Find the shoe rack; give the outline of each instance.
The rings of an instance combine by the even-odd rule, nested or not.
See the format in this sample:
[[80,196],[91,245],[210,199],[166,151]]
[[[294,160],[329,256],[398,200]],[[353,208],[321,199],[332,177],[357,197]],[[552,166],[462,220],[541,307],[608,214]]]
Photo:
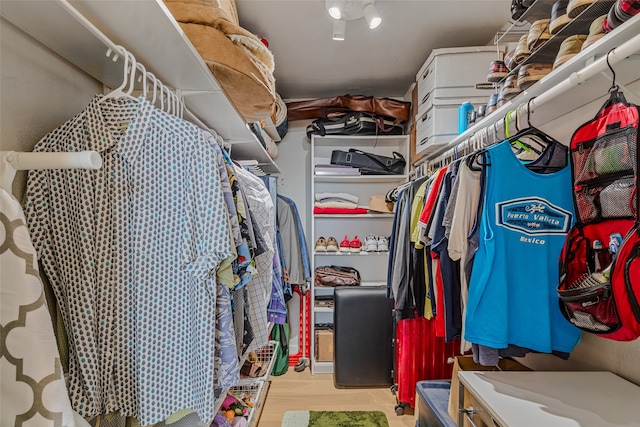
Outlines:
[[[353,267],[359,271],[361,276],[361,286],[377,286],[386,285],[389,251],[369,252],[364,251],[364,242],[369,234],[390,237],[393,221],[393,213],[378,213],[370,211],[360,214],[313,214],[313,207],[316,193],[348,193],[358,197],[358,207],[367,209],[371,195],[383,195],[408,180],[409,164],[409,135],[391,136],[321,136],[311,135],[311,210],[311,240],[312,247],[311,266],[313,271],[318,267],[328,265],[336,265]],[[348,151],[351,147],[371,153],[391,157],[394,151],[402,154],[408,162],[403,175],[342,175],[338,173],[331,175],[319,175],[315,173],[315,165],[330,164],[332,150]],[[333,305],[326,300],[333,295],[334,287],[315,287],[312,280],[311,289],[311,374],[333,373],[332,349],[333,341],[327,328],[333,325]],[[363,245],[361,252],[347,252],[315,251],[315,242],[322,236],[326,241],[331,237],[335,238],[339,246],[345,236],[352,241],[356,235]],[[316,335],[322,335],[319,347]]]

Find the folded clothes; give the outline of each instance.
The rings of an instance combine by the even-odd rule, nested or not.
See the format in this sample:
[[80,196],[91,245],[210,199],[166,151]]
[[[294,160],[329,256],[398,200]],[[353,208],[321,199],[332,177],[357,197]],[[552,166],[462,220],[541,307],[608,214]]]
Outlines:
[[347,193],[332,193],[327,192],[323,193],[315,193],[315,200],[320,202],[325,201],[349,201],[357,204],[359,200],[358,196]]
[[357,203],[342,201],[324,201],[320,202],[316,201],[315,203],[314,201],[314,207],[325,208],[345,208],[349,209],[352,208],[356,208],[358,207]]
[[331,207],[326,208],[314,207],[314,214],[368,214],[368,210],[365,208],[349,208],[351,209],[343,208],[329,208]]

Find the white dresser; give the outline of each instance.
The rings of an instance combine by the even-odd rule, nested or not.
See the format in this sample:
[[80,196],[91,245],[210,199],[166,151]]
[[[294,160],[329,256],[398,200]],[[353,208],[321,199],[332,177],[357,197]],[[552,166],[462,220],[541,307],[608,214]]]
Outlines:
[[[469,391],[476,405],[473,409],[477,414],[484,412],[483,420],[490,419],[493,426],[505,427],[640,427],[640,387],[609,372],[495,372],[461,371],[459,375],[460,389],[460,402],[464,402],[463,395],[465,388]],[[471,408],[463,408],[461,403],[458,425],[473,425],[464,419],[471,412]]]

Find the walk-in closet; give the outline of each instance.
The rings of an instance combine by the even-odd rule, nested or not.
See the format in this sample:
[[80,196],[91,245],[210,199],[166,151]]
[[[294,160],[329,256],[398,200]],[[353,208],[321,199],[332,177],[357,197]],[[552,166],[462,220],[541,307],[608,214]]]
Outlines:
[[565,427],[640,427],[635,409],[640,399],[640,67],[640,0],[490,0],[486,1],[380,0],[0,0],[0,425],[22,427]]

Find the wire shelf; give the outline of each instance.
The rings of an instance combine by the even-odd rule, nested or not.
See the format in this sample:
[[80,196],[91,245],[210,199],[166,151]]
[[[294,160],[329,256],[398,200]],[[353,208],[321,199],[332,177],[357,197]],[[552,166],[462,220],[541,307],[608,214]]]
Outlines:
[[257,381],[266,381],[268,378],[273,368],[275,361],[275,355],[279,345],[278,341],[269,341],[269,343],[253,353],[255,353],[255,358],[249,356],[245,361],[241,369],[239,385],[244,385],[251,384]]
[[266,382],[258,380],[253,380],[253,382],[239,385],[231,387],[228,391],[228,393],[243,401],[251,407],[245,416],[250,426],[253,425],[257,415],[260,411],[260,407],[264,399],[261,398]]

